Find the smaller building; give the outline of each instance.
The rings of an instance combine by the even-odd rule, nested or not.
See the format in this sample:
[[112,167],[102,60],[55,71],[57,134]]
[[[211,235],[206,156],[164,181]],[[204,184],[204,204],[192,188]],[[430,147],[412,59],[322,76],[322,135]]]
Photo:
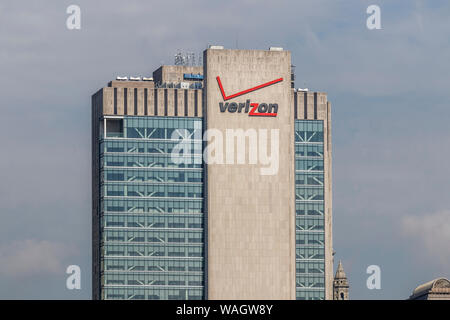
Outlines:
[[335,276],[333,284],[333,300],[349,300],[349,284],[345,273],[342,264],[340,260],[338,266]]
[[412,294],[409,298],[409,300],[450,300],[450,281],[445,278],[439,278],[420,285],[414,290]]

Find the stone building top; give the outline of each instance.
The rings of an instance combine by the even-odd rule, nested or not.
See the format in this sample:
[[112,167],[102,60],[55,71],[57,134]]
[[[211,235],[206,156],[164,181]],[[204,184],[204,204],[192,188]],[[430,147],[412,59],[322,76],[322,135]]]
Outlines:
[[410,297],[410,299],[418,299],[425,298],[427,295],[429,300],[431,295],[438,295],[442,297],[445,296],[450,300],[450,280],[441,277],[420,285],[414,289],[413,293]]

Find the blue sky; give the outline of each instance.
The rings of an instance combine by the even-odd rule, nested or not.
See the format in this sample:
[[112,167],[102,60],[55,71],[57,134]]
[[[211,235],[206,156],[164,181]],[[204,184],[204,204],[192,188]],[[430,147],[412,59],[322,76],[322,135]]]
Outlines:
[[[297,74],[296,86],[327,92],[333,108],[333,166],[334,246],[337,260],[342,260],[351,285],[350,297],[354,299],[403,299],[408,297],[416,285],[439,276],[450,277],[450,213],[449,118],[450,30],[448,1],[255,1],[120,1],[116,0],[38,1],[5,0],[0,3],[0,95],[1,99],[0,142],[2,149],[0,162],[0,298],[90,299],[90,222],[90,96],[117,75],[149,75],[161,64],[171,64],[177,49],[200,53],[210,44],[221,44],[228,48],[265,49],[271,46],[281,46],[291,51]],[[65,268],[71,264],[81,265],[83,289],[70,291],[65,288]],[[71,31],[66,28],[66,9],[71,3],[81,6],[81,30]],[[381,6],[381,30],[368,30],[366,9],[371,3]],[[373,264],[381,266],[381,290],[368,290],[366,268]]]

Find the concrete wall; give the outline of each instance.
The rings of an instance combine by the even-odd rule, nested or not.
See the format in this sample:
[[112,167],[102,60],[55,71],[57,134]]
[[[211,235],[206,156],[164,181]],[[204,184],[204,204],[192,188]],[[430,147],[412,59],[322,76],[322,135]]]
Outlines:
[[91,142],[92,164],[92,181],[91,185],[92,189],[92,299],[96,300],[100,300],[100,222],[99,193],[99,184],[100,180],[99,169],[99,133],[101,129],[100,124],[100,119],[102,115],[102,108],[105,97],[103,93],[103,88],[92,96],[91,117],[91,136],[92,140]]
[[102,115],[121,115],[144,116],[177,116],[202,117],[202,89],[155,88],[153,82],[148,81],[111,81],[108,87],[101,89],[103,97],[102,103],[99,106]]
[[153,77],[155,82],[160,84],[165,83],[177,83],[185,81],[189,82],[188,80],[184,80],[183,73],[203,74],[203,66],[193,66],[171,65],[164,65],[159,68],[153,72]]
[[[208,220],[208,299],[295,299],[295,239],[294,154],[293,92],[290,88],[290,77],[291,57],[289,51],[219,50],[208,49],[205,53],[206,112],[207,128],[220,129],[224,134],[226,129],[279,129],[280,135],[279,152],[280,156],[279,171],[275,176],[261,175],[260,169],[262,165],[229,165],[209,164],[207,168]],[[235,93],[281,77],[284,81],[231,100],[230,102],[245,102],[247,98],[254,102],[279,103],[278,117],[250,117],[245,113],[220,113],[219,102],[224,102],[215,77],[220,76],[226,93]],[[245,154],[248,158],[248,147]]]

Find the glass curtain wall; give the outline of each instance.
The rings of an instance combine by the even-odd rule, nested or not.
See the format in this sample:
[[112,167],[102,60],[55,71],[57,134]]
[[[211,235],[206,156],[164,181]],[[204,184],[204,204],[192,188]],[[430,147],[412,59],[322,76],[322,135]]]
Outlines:
[[324,243],[324,143],[323,120],[295,120],[295,165],[296,233],[296,298],[300,300],[320,300],[325,298],[325,277],[324,270],[325,266]]
[[[126,116],[119,120],[106,119],[106,136],[100,141],[101,213],[101,282],[103,299],[204,299],[204,238],[202,141],[202,119],[183,117],[130,117]],[[179,148],[183,138],[183,149]]]

